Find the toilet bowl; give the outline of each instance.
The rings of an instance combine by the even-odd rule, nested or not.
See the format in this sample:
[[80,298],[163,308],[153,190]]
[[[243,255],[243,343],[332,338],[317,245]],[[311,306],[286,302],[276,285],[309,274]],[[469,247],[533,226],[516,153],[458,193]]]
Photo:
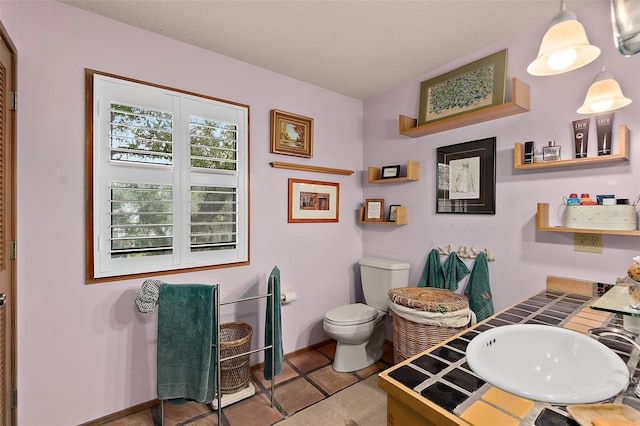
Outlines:
[[326,314],[323,323],[323,328],[327,335],[337,341],[336,350],[333,367],[336,372],[352,372],[369,366],[380,360],[383,354],[383,346],[386,335],[386,329],[384,325],[385,312],[379,311],[364,304],[357,303],[332,309]]
[[352,372],[372,365],[381,359],[383,355],[383,347],[386,336],[385,320],[388,309],[388,290],[395,287],[407,287],[408,279],[409,263],[379,258],[363,258],[360,262],[363,292],[366,304],[362,303],[356,303],[337,307],[328,311],[324,318],[323,327],[326,334],[337,342],[333,368],[336,372]]

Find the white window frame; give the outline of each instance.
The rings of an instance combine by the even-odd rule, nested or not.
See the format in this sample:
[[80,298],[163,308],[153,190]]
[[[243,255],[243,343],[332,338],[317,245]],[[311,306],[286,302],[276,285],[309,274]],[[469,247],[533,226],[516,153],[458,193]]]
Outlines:
[[[245,265],[249,263],[249,107],[244,105],[86,69],[87,111],[87,183],[87,233],[87,247],[87,282],[91,283],[164,273],[175,273],[193,270]],[[111,254],[111,182],[164,184],[173,186],[173,246],[170,254],[115,259]],[[111,160],[110,121],[110,106],[112,102],[172,112],[173,120],[173,165],[145,164]],[[196,185],[236,188],[236,248],[208,251],[192,251],[190,240],[190,201],[191,187]],[[235,125],[237,130],[236,170],[209,169],[191,167],[189,128],[190,115]]]

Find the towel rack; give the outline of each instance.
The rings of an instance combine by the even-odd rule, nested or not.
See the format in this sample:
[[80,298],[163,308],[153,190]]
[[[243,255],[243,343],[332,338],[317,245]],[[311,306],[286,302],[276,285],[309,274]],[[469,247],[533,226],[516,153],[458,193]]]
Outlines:
[[[274,392],[275,388],[275,372],[274,335],[274,328],[272,323],[271,330],[271,345],[266,345],[259,348],[223,358],[220,358],[220,352],[219,348],[220,338],[220,307],[226,305],[239,303],[261,299],[266,299],[271,301],[270,306],[271,313],[270,317],[273,322],[274,318],[274,291],[274,278],[270,276],[272,292],[256,296],[233,300],[228,302],[220,303],[219,292],[219,284],[214,285],[214,316],[216,324],[216,343],[211,346],[216,348],[215,354],[216,372],[216,393],[218,417],[218,425],[222,425],[222,403],[221,380],[221,362],[267,350],[271,350],[271,383],[270,387],[271,401],[271,409],[275,404],[275,396]],[[161,425],[164,426],[164,400],[161,400]]]
[[[476,250],[472,245],[471,247],[465,246],[460,246],[455,252],[460,258],[465,258],[472,259],[476,258],[477,254],[484,252],[487,257],[487,261],[495,261],[495,259],[489,250],[490,249],[485,248],[480,250]],[[442,247],[438,247],[439,254],[445,256],[450,254],[454,252],[452,244]]]

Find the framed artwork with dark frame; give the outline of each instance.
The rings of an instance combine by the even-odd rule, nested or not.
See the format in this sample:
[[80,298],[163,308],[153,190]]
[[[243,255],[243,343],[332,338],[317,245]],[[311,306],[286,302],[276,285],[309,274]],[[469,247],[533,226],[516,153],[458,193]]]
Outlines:
[[313,154],[313,118],[298,115],[278,110],[271,110],[271,137],[270,152],[272,153],[296,156],[300,157],[311,158]]
[[399,165],[396,165],[392,166],[383,166],[381,169],[381,174],[380,178],[383,179],[387,179],[396,178],[400,177],[400,170],[401,166]]
[[505,95],[507,49],[498,52],[421,83],[419,104],[418,125],[422,125],[504,103]]
[[437,148],[437,188],[436,213],[495,214],[496,150],[496,137],[481,139]]
[[364,221],[384,221],[384,199],[366,199],[364,209]]
[[288,223],[339,222],[339,183],[295,179],[289,177],[288,184]]

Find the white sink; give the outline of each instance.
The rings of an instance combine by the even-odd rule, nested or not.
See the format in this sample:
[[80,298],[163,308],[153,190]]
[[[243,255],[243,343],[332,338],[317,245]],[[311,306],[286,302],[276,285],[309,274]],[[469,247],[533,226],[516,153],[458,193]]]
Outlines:
[[473,371],[487,382],[510,393],[532,400],[566,405],[598,402],[613,397],[629,385],[629,369],[620,357],[603,344],[590,337],[574,331],[557,327],[541,325],[508,325],[495,328],[481,333],[471,341],[466,350],[467,361]]

